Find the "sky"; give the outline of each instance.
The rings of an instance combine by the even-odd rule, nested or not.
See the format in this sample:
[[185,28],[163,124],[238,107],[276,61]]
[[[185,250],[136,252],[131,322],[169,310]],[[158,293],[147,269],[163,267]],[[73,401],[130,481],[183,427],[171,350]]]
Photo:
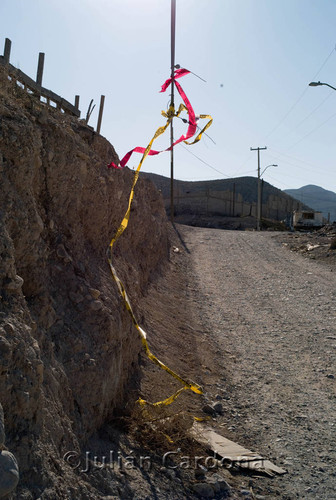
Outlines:
[[[326,86],[310,87],[308,82],[319,81],[336,87],[336,0],[176,0],[176,36],[175,63],[193,72],[179,80],[196,113],[213,116],[213,124],[197,145],[177,145],[174,154],[174,178],[184,180],[208,180],[246,176],[257,176],[257,153],[249,148],[268,147],[259,153],[264,180],[281,189],[298,188],[311,183],[336,192],[336,91]],[[105,106],[101,132],[113,145],[120,158],[136,146],[146,146],[159,126],[166,123],[160,112],[167,109],[170,98],[170,88],[164,93],[159,93],[162,84],[170,75],[171,53],[171,0],[0,0],[0,54],[6,38],[12,40],[11,63],[35,79],[39,52],[46,53],[42,85],[74,103],[75,94],[80,95],[81,117],[85,117],[91,98],[96,105],[89,123],[96,128],[100,96],[105,94]],[[145,171],[170,177],[170,153],[165,152],[157,156],[148,157],[141,168]],[[169,129],[152,147],[163,150],[170,145]],[[186,132],[186,125],[174,119],[174,139]],[[140,161],[140,154],[134,154],[127,165],[135,169]]]

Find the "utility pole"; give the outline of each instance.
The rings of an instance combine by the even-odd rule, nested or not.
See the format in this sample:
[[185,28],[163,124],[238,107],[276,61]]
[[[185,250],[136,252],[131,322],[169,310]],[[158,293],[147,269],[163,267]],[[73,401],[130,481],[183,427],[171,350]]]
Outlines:
[[261,192],[260,171],[260,150],[265,150],[267,149],[266,145],[265,147],[250,148],[251,151],[258,151],[258,186],[257,207],[257,231],[260,231],[261,213]]
[[235,204],[236,192],[235,194],[236,189],[236,185],[237,184],[233,183],[233,187],[232,200],[232,215],[234,218],[235,214]]
[[[175,36],[176,14],[176,0],[171,0],[171,77],[172,81],[171,86],[171,107],[174,107],[174,80],[175,58]],[[171,222],[174,223],[174,153],[172,145],[174,141],[173,128],[173,118],[170,124],[170,133],[171,155],[171,165],[170,200],[170,214]]]

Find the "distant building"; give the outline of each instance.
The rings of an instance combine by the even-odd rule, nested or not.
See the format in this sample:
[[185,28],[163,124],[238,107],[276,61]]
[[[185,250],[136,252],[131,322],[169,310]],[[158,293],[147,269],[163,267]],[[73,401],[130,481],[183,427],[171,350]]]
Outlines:
[[293,211],[293,226],[294,230],[301,229],[314,229],[323,227],[324,224],[322,212],[312,211],[306,211],[303,210],[299,211]]

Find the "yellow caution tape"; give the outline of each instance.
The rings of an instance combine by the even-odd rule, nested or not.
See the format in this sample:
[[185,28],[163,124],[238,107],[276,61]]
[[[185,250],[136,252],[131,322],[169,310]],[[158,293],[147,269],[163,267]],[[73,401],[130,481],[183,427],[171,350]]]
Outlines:
[[202,114],[198,116],[201,118],[199,119],[209,119],[209,121],[200,132],[197,136],[192,142],[185,141],[183,142],[189,145],[192,145],[200,141],[202,135],[211,125],[213,121],[213,117],[212,119],[211,115],[206,115]]
[[211,419],[211,417],[210,416],[200,417],[194,417],[196,416],[193,417],[195,421],[200,422],[207,421]]
[[[167,118],[166,124],[158,128],[155,133],[144,152],[139,164],[135,172],[130,194],[127,209],[123,219],[115,235],[110,242],[107,252],[107,256],[112,275],[117,285],[119,292],[130,315],[134,325],[138,331],[147,357],[184,385],[171,396],[164,400],[153,404],[146,401],[140,398],[138,401],[141,405],[149,404],[153,406],[165,406],[171,404],[184,390],[188,389],[197,394],[202,394],[202,388],[196,383],[187,381],[172,370],[163,363],[150,351],[146,337],[146,333],[139,325],[135,317],[128,297],[124,286],[118,276],[112,263],[112,249],[114,244],[119,238],[128,226],[132,202],[134,197],[134,191],[139,175],[140,170],[145,159],[151,149],[153,143],[158,137],[164,133],[174,116],[177,117],[182,111],[188,109],[181,103],[176,114],[174,107],[170,106],[167,112],[162,111],[162,115]],[[200,118],[210,118],[210,121],[198,135],[192,144],[199,141],[203,132],[212,124],[212,118],[208,115],[200,115]]]
[[[127,209],[123,219],[114,237],[111,241],[107,252],[107,256],[113,278],[117,284],[119,292],[132,319],[134,325],[139,332],[142,344],[149,359],[150,359],[177,380],[183,384],[183,387],[177,391],[171,396],[165,400],[154,403],[149,403],[141,398],[137,401],[142,405],[149,404],[153,406],[165,406],[171,404],[184,390],[188,389],[197,394],[202,394],[202,388],[193,382],[188,382],[159,360],[151,351],[148,345],[146,332],[141,328],[136,319],[133,312],[132,307],[123,284],[119,278],[112,263],[112,249],[114,244],[126,229],[129,221],[135,186],[138,180],[141,167],[152,147],[154,141],[165,132],[170,123],[174,117],[178,117],[184,110],[188,111],[184,104],[181,103],[176,114],[173,106],[169,107],[168,111],[161,111],[161,115],[168,119],[165,125],[158,128],[148,145],[143,154],[139,164],[135,172],[128,203]],[[207,118],[209,121],[197,136],[193,142],[183,141],[190,145],[194,144],[200,140],[203,134],[210,126],[213,118],[209,115],[200,115],[200,118]]]
[[174,107],[170,106],[169,111],[161,113],[168,118],[165,126],[159,127],[155,133],[152,139],[148,145],[145,151],[135,172],[134,178],[129,198],[128,208],[115,236],[111,241],[109,247],[111,251],[114,243],[122,234],[127,227],[129,219],[131,206],[134,196],[134,189],[137,182],[140,170],[144,161],[148,154],[151,149],[152,145],[156,138],[163,134],[169,125],[174,116]]
[[142,406],[147,405],[149,405],[153,407],[166,406],[170,404],[185,390],[189,388],[190,387],[184,386],[177,391],[171,396],[165,400],[154,403],[149,403],[148,401],[144,400],[140,397],[137,402]]

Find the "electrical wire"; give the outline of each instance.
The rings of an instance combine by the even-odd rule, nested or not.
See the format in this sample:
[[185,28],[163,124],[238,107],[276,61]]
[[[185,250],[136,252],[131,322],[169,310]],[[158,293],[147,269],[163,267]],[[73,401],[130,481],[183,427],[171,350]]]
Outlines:
[[[185,123],[191,124],[191,122],[186,119],[179,116],[176,118],[178,118],[184,122]],[[208,137],[213,143],[215,146],[216,144],[216,142],[205,132],[204,131],[204,135]],[[197,125],[196,124],[197,129],[201,131],[203,129]]]
[[[289,110],[282,118],[266,137],[265,140],[266,140],[276,131],[289,115],[297,105],[302,99],[306,93],[308,89],[308,85],[299,97],[291,107]],[[336,49],[336,45],[327,57],[326,59],[315,75],[313,77],[310,81],[314,81],[317,76],[321,71],[324,67],[330,58],[333,53],[334,53]]]
[[[184,149],[195,157],[200,161],[215,171],[226,177],[230,179],[234,177],[230,176],[220,171],[200,158],[187,148],[185,146],[181,145],[183,148]],[[243,174],[247,174],[248,173],[255,172],[255,169],[247,171],[241,173]]]
[[237,175],[239,172],[240,174],[240,171],[246,164],[247,163],[252,160],[250,153],[248,157],[246,157],[246,159],[238,168],[235,173]]
[[332,91],[327,95],[327,97],[323,99],[321,103],[312,110],[305,118],[300,121],[298,125],[289,132],[289,134],[285,135],[284,138],[288,137],[290,135],[300,127],[307,119],[323,105],[332,95],[335,95],[335,93],[336,92]]
[[[308,171],[316,173],[316,171],[320,171],[321,173],[321,167],[308,163],[303,160],[297,159],[299,158],[292,157],[284,153],[279,152],[275,151],[281,156],[285,156],[287,158],[291,159],[295,162],[299,162],[307,164],[305,165],[299,165],[290,161],[286,160],[288,159],[279,158],[279,156],[272,155],[271,153],[268,153],[268,156],[272,158],[280,163],[284,163],[292,166],[301,170]],[[323,170],[323,173],[327,174],[329,173],[331,174],[335,172],[333,171]]]
[[292,188],[288,185],[277,179],[270,175],[268,175],[268,177],[277,183],[282,185],[286,187],[285,188],[291,189]]
[[300,143],[314,132],[320,128],[329,121],[336,116],[336,113],[334,113],[326,120],[320,124],[304,136],[299,140],[290,146],[288,149],[291,149],[298,145]]
[[[206,80],[205,80],[201,77],[195,73],[191,71],[186,68],[184,68],[188,70],[187,71],[195,76],[204,82],[207,83]],[[178,64],[176,64],[175,67],[176,69],[180,69],[182,67]]]
[[200,158],[187,148],[181,144],[181,145],[183,148],[184,149],[199,160],[201,162],[206,165],[210,168],[224,176],[228,178],[232,178],[226,174],[225,174],[214,167]]
[[[315,170],[321,168],[311,163],[301,159],[294,156],[289,155],[286,153],[284,153],[272,147],[272,151],[273,151],[279,155],[284,156],[295,161],[295,162],[299,162],[309,166],[313,167],[314,171],[317,171]],[[285,161],[281,159],[280,161]],[[335,171],[331,172],[329,173],[335,173],[333,172]],[[301,167],[299,168],[304,168],[302,167]]]

